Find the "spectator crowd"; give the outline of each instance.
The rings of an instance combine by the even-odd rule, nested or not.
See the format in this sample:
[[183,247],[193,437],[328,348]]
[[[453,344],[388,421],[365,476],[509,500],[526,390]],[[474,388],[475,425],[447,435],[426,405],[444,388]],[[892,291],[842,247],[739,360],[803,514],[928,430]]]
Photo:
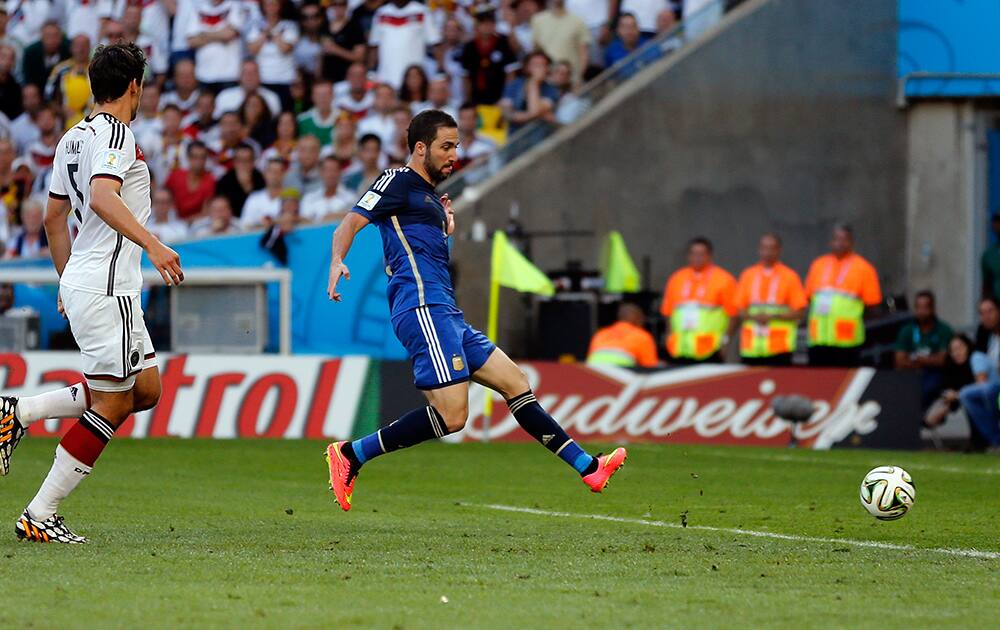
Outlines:
[[132,127],[154,180],[152,231],[168,241],[340,218],[382,169],[403,164],[407,158],[405,128],[411,115],[429,107],[451,112],[460,124],[459,168],[494,151],[508,134],[537,119],[557,124],[575,104],[573,94],[585,80],[630,54],[656,33],[671,30],[684,12],[700,8],[707,0],[547,0],[425,0],[0,0],[0,250],[6,258],[46,254],[44,232],[38,232],[37,213],[47,193],[55,147],[63,131],[83,120],[92,106],[87,68],[96,45],[134,40],[150,61],[141,106]]

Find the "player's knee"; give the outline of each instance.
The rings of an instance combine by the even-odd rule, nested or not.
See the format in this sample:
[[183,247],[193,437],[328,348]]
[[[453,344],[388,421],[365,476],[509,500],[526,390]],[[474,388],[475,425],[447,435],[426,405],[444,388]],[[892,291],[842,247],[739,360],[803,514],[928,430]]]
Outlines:
[[135,412],[143,411],[150,409],[156,405],[160,398],[162,390],[158,381],[141,389],[137,388],[134,392],[133,408]]
[[463,429],[468,419],[468,403],[463,404],[458,404],[450,405],[443,410],[438,410],[441,414],[449,433],[453,433]]
[[518,368],[514,379],[512,395],[516,395],[530,390],[530,385],[527,374],[522,369]]

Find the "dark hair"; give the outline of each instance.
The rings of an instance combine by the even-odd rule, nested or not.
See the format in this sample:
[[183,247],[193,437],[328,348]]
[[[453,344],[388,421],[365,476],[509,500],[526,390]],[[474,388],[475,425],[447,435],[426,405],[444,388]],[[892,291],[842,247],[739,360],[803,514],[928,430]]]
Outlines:
[[459,111],[462,111],[470,109],[477,110],[477,106],[475,102],[471,101],[465,101],[459,106]]
[[713,244],[709,239],[703,236],[698,236],[691,239],[687,244],[687,249],[690,250],[693,246],[697,245],[701,245],[705,247],[711,255],[714,251]]
[[[963,333],[955,333],[949,341],[949,347],[952,340],[953,341],[958,340],[965,346],[969,356],[966,360],[966,365],[971,359],[971,355],[975,349],[975,344],[969,336]],[[951,365],[957,365],[952,358],[949,351],[945,361]]]
[[999,310],[1000,310],[1000,303],[995,297],[991,296],[984,296],[979,300],[979,305],[981,305],[988,302],[989,303]]
[[199,140],[194,140],[188,144],[186,151],[186,155],[190,157],[192,153],[195,149],[201,149],[206,151],[207,154],[208,148],[206,144]]
[[124,95],[133,81],[141,86],[146,66],[146,59],[142,50],[133,42],[98,46],[90,63],[88,71],[91,89],[95,103],[100,104],[116,100]]
[[407,142],[410,153],[414,152],[416,143],[421,142],[428,146],[432,143],[437,136],[438,128],[457,128],[457,123],[450,115],[440,110],[424,110],[412,118],[407,130]]
[[380,137],[376,135],[371,133],[363,134],[358,141],[358,146],[360,147],[372,141],[376,141],[381,149],[382,142]]
[[[429,82],[427,75],[422,66],[418,64],[412,64],[405,69],[402,83],[399,89],[398,94],[399,100],[405,103],[414,102],[421,102],[427,99],[428,84]],[[422,82],[419,89],[421,93],[411,93],[406,81],[407,76],[414,70],[418,72]]]
[[233,153],[234,157],[237,152],[248,150],[256,156],[256,150],[250,145],[245,142],[241,142],[233,148]]
[[833,231],[840,231],[846,233],[849,237],[853,239],[854,235],[853,227],[849,224],[844,222],[839,222],[834,224]]
[[[242,124],[248,126],[252,124],[255,128],[259,124],[269,123],[271,120],[271,113],[267,103],[261,95],[256,93],[247,95],[244,101],[238,111],[240,118]],[[251,100],[257,100],[263,108],[260,120],[250,121],[248,117],[247,107]]]
[[918,300],[922,298],[926,298],[930,301],[932,306],[936,306],[936,297],[933,291],[925,289],[917,292],[914,297],[914,304]]
[[545,60],[547,64],[551,65],[552,61],[551,57],[543,51],[539,49],[535,49],[526,55],[523,62],[524,72],[527,73],[527,67],[530,61],[535,57],[541,56]]

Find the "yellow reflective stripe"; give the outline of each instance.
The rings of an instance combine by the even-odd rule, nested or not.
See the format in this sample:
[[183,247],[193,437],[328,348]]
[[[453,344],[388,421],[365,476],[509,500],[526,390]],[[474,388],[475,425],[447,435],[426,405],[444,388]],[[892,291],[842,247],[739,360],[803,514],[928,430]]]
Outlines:
[[425,305],[424,289],[422,279],[417,266],[413,252],[402,230],[397,216],[392,216],[392,222],[396,232],[407,254],[414,276],[417,287],[419,304],[421,306]]
[[607,364],[628,367],[634,366],[636,363],[635,357],[626,351],[610,348],[604,348],[593,351],[588,357],[587,364]]

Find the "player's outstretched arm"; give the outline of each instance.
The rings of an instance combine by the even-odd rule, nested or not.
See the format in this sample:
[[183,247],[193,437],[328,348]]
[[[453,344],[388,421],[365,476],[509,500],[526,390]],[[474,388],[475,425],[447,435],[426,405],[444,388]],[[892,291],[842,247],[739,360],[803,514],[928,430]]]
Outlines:
[[355,212],[350,212],[338,226],[333,235],[332,242],[331,261],[327,294],[330,299],[338,302],[342,300],[342,296],[337,290],[337,284],[342,276],[346,281],[350,279],[349,269],[343,261],[351,247],[356,234],[369,223],[368,219]]
[[158,239],[136,220],[119,194],[121,183],[114,179],[103,177],[95,177],[91,183],[91,207],[97,216],[103,220],[107,225],[145,250],[150,261],[161,275],[167,286],[180,284],[184,278],[181,268],[179,254],[161,243]]
[[59,199],[49,196],[44,218],[44,227],[49,247],[49,253],[60,278],[69,259],[71,250],[71,239],[67,221],[67,216],[72,206],[68,199]]

